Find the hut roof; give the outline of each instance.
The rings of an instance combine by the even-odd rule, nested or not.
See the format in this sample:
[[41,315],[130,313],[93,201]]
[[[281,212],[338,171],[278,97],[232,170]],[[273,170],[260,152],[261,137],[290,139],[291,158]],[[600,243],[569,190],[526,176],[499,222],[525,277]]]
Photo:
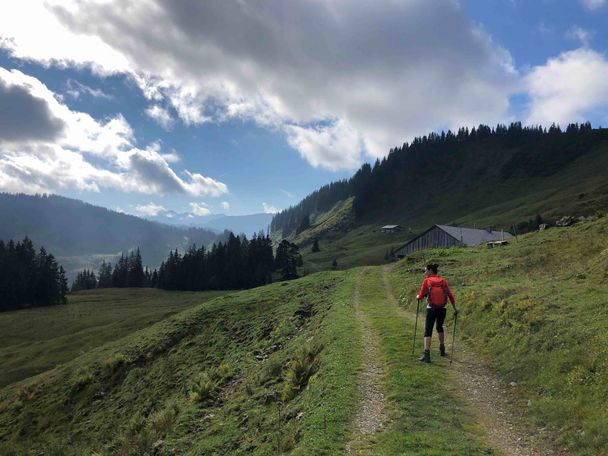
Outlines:
[[503,235],[505,240],[510,239],[514,236],[505,231],[495,231],[487,229],[482,230],[478,229],[459,227],[444,225],[434,225],[419,235],[411,239],[399,248],[394,250],[397,252],[403,249],[432,230],[436,227],[446,233],[460,243],[467,246],[477,246],[486,242],[503,240]]
[[436,225],[436,226],[467,246],[477,246],[490,241],[498,241],[503,239],[509,239],[513,237],[510,233],[503,231],[497,231],[489,229],[477,229],[460,227],[456,227],[445,225]]

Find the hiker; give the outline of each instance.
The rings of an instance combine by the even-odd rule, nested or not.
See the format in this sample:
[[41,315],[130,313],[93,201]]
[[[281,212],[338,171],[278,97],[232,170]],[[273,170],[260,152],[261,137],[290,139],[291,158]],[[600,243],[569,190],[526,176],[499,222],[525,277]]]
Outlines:
[[430,353],[432,330],[435,323],[440,346],[440,356],[445,356],[444,332],[443,325],[446,315],[446,306],[449,299],[454,309],[454,316],[458,314],[455,304],[455,300],[449,288],[447,281],[438,275],[438,264],[427,264],[425,271],[425,278],[423,282],[419,293],[417,296],[418,301],[427,296],[427,305],[426,320],[424,338],[424,351],[420,361],[430,363]]

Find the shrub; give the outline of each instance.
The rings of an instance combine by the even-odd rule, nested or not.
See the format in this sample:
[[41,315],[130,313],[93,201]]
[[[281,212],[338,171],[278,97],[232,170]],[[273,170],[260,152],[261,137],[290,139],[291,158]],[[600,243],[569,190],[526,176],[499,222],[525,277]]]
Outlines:
[[164,408],[151,415],[149,419],[149,424],[157,439],[163,437],[176,421],[179,411],[177,403],[172,401]]
[[319,367],[319,363],[317,356],[323,348],[320,344],[314,344],[308,343],[299,349],[294,358],[289,365],[287,372],[285,386],[283,394],[284,399],[288,400],[296,396],[298,392],[305,388],[308,384],[309,379],[315,374]]
[[125,356],[121,353],[116,353],[105,359],[102,364],[102,371],[105,376],[111,376],[120,370],[121,367],[125,364],[127,360]]
[[261,369],[257,377],[257,385],[263,385],[269,382],[275,383],[281,380],[282,376],[283,367],[283,363],[281,360],[271,357],[266,363],[263,369]]
[[93,382],[94,378],[93,374],[87,370],[79,369],[72,381],[70,385],[70,394],[74,395],[82,390],[89,384]]
[[221,363],[220,365],[210,370],[210,375],[212,379],[223,382],[229,380],[233,375],[233,369],[231,365],[227,363]]
[[214,401],[217,397],[219,386],[217,380],[213,378],[206,372],[202,372],[196,379],[191,386],[190,391],[190,401],[197,403],[206,403]]

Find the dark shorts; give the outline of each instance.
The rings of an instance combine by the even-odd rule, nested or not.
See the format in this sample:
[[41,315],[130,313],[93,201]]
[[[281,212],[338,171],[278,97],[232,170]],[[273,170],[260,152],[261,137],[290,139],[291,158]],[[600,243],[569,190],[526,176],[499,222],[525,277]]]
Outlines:
[[430,307],[432,308],[427,308],[425,330],[424,337],[431,337],[432,335],[433,326],[436,321],[436,328],[438,333],[444,333],[443,325],[446,315],[446,308]]

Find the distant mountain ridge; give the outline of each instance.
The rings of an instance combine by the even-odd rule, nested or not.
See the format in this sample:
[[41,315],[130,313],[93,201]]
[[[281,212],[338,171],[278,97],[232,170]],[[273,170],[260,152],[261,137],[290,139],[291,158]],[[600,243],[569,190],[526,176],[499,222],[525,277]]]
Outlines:
[[184,249],[192,244],[207,246],[220,238],[218,234],[208,229],[198,228],[181,228],[150,221],[79,201],[55,195],[33,195],[0,193],[0,239],[7,241],[11,239],[17,240],[27,236],[38,246],[42,246],[55,255],[72,277],[76,271],[85,268],[96,268],[102,260],[114,261],[115,257],[140,247],[144,264],[155,266],[165,259],[169,251],[176,248]]
[[209,229],[214,229],[219,231],[228,230],[236,234],[245,233],[249,238],[255,233],[262,231],[266,233],[268,230],[274,214],[261,213],[257,214],[230,216],[225,215],[212,220],[206,221],[202,226]]
[[211,214],[203,216],[197,216],[190,213],[180,213],[172,211],[167,212],[156,216],[146,216],[145,219],[174,226],[185,227],[196,227],[208,229],[221,233],[226,230],[231,231],[236,234],[244,233],[247,237],[251,237],[255,233],[262,231],[266,233],[275,214],[260,213],[256,214],[240,215]]

